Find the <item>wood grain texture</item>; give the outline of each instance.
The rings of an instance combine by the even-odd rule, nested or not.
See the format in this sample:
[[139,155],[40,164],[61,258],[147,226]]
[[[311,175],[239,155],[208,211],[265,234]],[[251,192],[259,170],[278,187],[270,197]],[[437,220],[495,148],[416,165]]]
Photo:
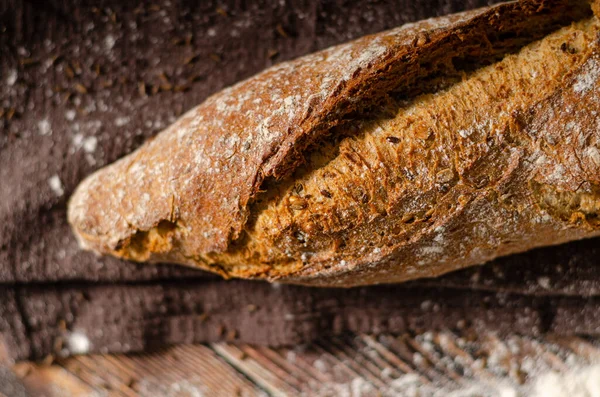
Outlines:
[[[437,279],[420,280],[404,284],[350,289],[323,289],[238,280],[168,280],[129,284],[121,283],[91,285],[86,283],[66,283],[59,285],[25,285],[0,289],[0,297],[6,308],[0,323],[9,355],[16,359],[42,359],[49,355],[61,357],[75,353],[83,347],[91,353],[137,352],[172,344],[233,341],[273,346],[285,346],[308,343],[322,337],[351,332],[372,334],[414,332],[445,329],[486,331],[492,330],[501,334],[519,333],[532,336],[548,333],[563,335],[599,335],[600,319],[597,315],[599,293],[596,264],[588,259],[596,257],[599,249],[594,239],[507,258],[495,264],[468,269]],[[536,260],[540,256],[553,259]]]
[[530,390],[536,377],[548,372],[563,373],[600,361],[600,340],[565,337],[528,338],[514,334],[502,339],[490,335],[469,335],[445,331],[432,333],[372,336],[352,334],[321,340],[314,344],[292,348],[269,349],[243,344],[220,343],[166,348],[157,352],[138,355],[103,355],[81,356],[60,360],[49,366],[24,362],[14,365],[13,370],[27,387],[48,396],[88,396],[98,394],[110,396],[271,396],[428,396],[441,392],[448,393],[462,390],[466,396],[495,396],[511,390],[522,395]]

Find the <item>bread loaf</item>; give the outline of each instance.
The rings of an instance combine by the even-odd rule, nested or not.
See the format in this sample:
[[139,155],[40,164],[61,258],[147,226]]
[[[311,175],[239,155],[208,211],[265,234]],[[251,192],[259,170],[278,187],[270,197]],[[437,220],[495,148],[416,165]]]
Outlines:
[[600,235],[600,53],[597,40],[600,24],[587,1],[532,0],[510,3],[404,26],[282,64],[210,97],[156,137],[125,158],[96,172],[80,184],[70,201],[68,218],[83,248],[138,261],[179,263],[214,271],[226,277],[256,278],[323,286],[352,286],[430,277],[536,247]]

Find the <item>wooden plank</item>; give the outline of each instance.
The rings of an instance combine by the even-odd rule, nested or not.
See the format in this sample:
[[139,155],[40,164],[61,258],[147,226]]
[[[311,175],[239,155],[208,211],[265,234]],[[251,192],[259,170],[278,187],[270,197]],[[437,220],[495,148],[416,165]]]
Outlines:
[[[303,369],[310,377],[314,378],[316,382],[320,382],[324,383],[331,380],[330,375],[326,372],[324,372],[315,366],[315,361],[319,359],[319,355],[314,349],[308,348],[303,348],[302,350],[298,350],[295,348],[281,348],[277,350],[280,356],[285,356],[286,360],[296,366]],[[270,349],[265,347],[265,351]]]
[[388,349],[413,367],[415,371],[428,379],[433,384],[439,384],[446,381],[421,354],[412,349],[406,341],[410,339],[410,336],[406,335],[395,337],[389,336],[384,338]]
[[380,369],[379,374],[382,380],[391,379],[395,379],[405,374],[401,370],[387,361],[381,353],[370,345],[366,343],[364,337],[355,337],[347,341],[349,345],[353,346],[365,356],[367,360],[371,361]]
[[279,351],[265,347],[257,347],[256,350],[266,357],[273,361],[275,364],[280,366],[287,371],[287,373],[294,375],[298,380],[304,384],[307,384],[311,382],[326,381],[327,381],[327,377],[319,377],[320,372],[314,371],[314,367],[305,365],[304,366],[302,361],[296,360],[297,356],[293,349],[286,349],[286,357],[282,356]]
[[[260,389],[243,376],[228,363],[216,354],[213,350],[206,346],[202,345],[179,346],[172,349],[179,361],[183,364],[182,368],[188,373],[200,373],[203,380],[204,387],[208,390],[213,391],[220,391],[215,394],[228,395],[237,395],[252,396],[260,394]],[[198,354],[201,350],[202,354]]]
[[261,387],[270,394],[274,396],[283,396],[296,395],[299,391],[293,386],[285,383],[275,374],[269,371],[258,362],[252,358],[247,356],[247,354],[237,346],[225,343],[216,343],[210,345],[214,350],[218,354],[231,365],[239,371],[243,373],[255,383]]
[[209,347],[202,345],[172,347],[156,353],[132,355],[121,357],[120,361],[125,362],[132,380],[132,388],[140,395],[177,395],[186,391],[191,394],[196,393],[203,395],[228,396],[255,396],[260,394],[260,390],[254,385],[242,376],[232,367],[218,356]]
[[257,396],[261,395],[286,396],[308,395],[331,396],[344,394],[361,396],[394,395],[404,392],[406,387],[416,388],[425,395],[441,388],[450,391],[474,385],[478,387],[496,387],[500,382],[512,384],[516,387],[544,369],[565,373],[573,363],[581,365],[600,361],[600,352],[597,342],[575,337],[565,338],[552,337],[532,338],[513,335],[504,339],[488,334],[469,339],[453,332],[446,331],[422,335],[382,336],[377,338],[367,335],[351,335],[324,340],[305,348],[274,348],[218,343],[207,345],[184,345],[146,354],[78,356],[58,361],[51,366],[21,362],[12,368],[18,378],[37,395],[83,396],[98,393],[111,397],[203,395],[218,396]]
[[320,370],[324,372],[326,371],[331,373],[334,380],[338,383],[349,383],[356,379],[360,379],[366,381],[366,379],[362,378],[359,372],[349,363],[339,357],[335,357],[335,352],[330,352],[325,341],[315,345],[315,349],[321,354],[319,360],[313,364]]
[[418,374],[419,378],[422,383],[427,384],[431,383],[429,379],[420,374],[416,371],[401,358],[387,348],[371,336],[366,335],[362,338],[367,344],[375,350],[386,360],[396,368],[401,371],[405,374]]
[[422,338],[405,337],[406,343],[419,355],[424,358],[423,363],[429,366],[442,377],[440,382],[445,385],[454,383],[455,382],[460,382],[461,377],[454,369],[444,365],[440,355],[433,351],[436,349],[432,342],[433,340],[433,333],[428,332],[419,336]]
[[100,391],[100,389],[89,385],[71,372],[57,365],[48,366],[30,363],[18,363],[13,367],[13,371],[17,374],[31,395],[50,396],[58,396],[83,397],[92,395]]
[[342,343],[336,337],[325,344],[324,342],[323,346],[328,351],[330,351],[337,361],[351,367],[361,377],[377,388],[385,388],[385,382],[380,379],[381,370],[375,367],[362,356],[359,351],[354,348],[349,348]]
[[[118,374],[113,371],[108,370],[105,365],[105,360],[100,356],[77,356],[73,358],[72,362],[78,364],[78,376],[82,379],[87,379],[88,383],[100,386],[104,390],[116,397],[135,397],[135,392],[127,387],[123,387],[123,383]],[[90,379],[101,379],[103,383],[98,383],[98,381],[93,381]],[[60,365],[60,361],[57,363]]]
[[74,376],[83,383],[88,385],[93,388],[96,392],[107,393],[109,392],[110,387],[104,373],[93,368],[89,368],[86,366],[81,364],[79,357],[75,356],[67,360],[61,361],[54,364],[52,366],[61,367]]
[[548,338],[550,341],[570,350],[573,354],[579,357],[583,358],[589,362],[600,362],[600,349],[596,346],[588,341],[580,337],[561,337],[549,336]]
[[464,368],[469,370],[472,375],[472,377],[484,383],[491,382],[493,375],[486,371],[480,362],[479,362],[463,348],[459,347],[456,335],[448,331],[442,333],[436,334],[434,340],[446,356],[451,357],[452,361],[460,364]]
[[292,386],[295,390],[300,391],[303,383],[301,378],[298,377],[295,373],[284,366],[279,362],[273,360],[268,356],[262,354],[259,350],[247,345],[243,345],[239,347],[248,357],[254,360],[266,370],[277,376],[280,381]]
[[150,354],[78,356],[59,361],[51,366],[28,363],[19,363],[13,367],[13,371],[22,378],[25,386],[36,391],[36,395],[83,396],[99,393],[110,396],[131,397],[142,395],[180,395],[180,390],[194,391],[213,396],[254,396],[263,395],[262,391],[221,358],[207,346],[198,345],[194,346],[181,346]]

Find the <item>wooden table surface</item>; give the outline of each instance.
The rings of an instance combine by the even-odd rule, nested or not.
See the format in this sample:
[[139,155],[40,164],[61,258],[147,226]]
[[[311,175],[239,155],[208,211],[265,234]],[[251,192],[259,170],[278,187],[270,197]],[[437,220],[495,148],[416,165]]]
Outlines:
[[331,396],[414,396],[447,395],[452,391],[469,389],[469,396],[517,396],[529,387],[535,377],[549,371],[564,372],[600,361],[600,339],[549,336],[535,338],[513,335],[502,338],[491,335],[463,335],[447,332],[392,336],[348,335],[320,341],[309,346],[276,349],[224,343],[174,346],[160,351],[142,354],[77,356],[48,363],[19,362],[12,367],[13,372],[32,396],[261,396],[265,395],[282,396],[308,395]]

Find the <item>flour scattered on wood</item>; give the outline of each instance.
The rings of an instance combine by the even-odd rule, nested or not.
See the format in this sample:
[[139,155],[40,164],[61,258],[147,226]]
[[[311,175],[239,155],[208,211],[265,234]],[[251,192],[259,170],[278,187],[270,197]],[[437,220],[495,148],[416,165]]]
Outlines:
[[537,280],[538,284],[543,288],[546,289],[550,289],[551,286],[550,279],[549,277],[539,277]]
[[94,136],[86,137],[82,134],[78,133],[73,136],[72,143],[76,150],[82,149],[87,153],[94,153],[97,147],[98,141],[97,137]]
[[89,352],[90,348],[90,342],[87,336],[80,332],[74,332],[70,333],[66,339],[66,347],[71,354],[84,354]]
[[106,48],[106,49],[110,51],[114,46],[116,42],[116,40],[114,36],[110,35],[106,36],[104,43]]
[[16,82],[18,77],[18,73],[17,70],[13,69],[14,70],[9,71],[6,79],[6,84],[9,86],[13,86]]
[[44,119],[38,122],[38,127],[40,135],[46,135],[51,134],[51,126],[49,121],[47,120],[49,119]]
[[97,138],[94,136],[90,136],[92,137],[88,137],[83,140],[83,145],[82,145],[85,152],[90,153],[91,153],[95,152],[97,145]]
[[572,369],[568,372],[564,374],[553,373],[548,373],[538,377],[534,382],[533,388],[531,394],[534,397],[596,397],[600,396],[600,364],[591,366]]
[[128,117],[119,117],[115,119],[115,126],[120,127],[121,127],[129,123],[130,122],[130,118]]
[[54,174],[56,175],[54,175],[48,179],[48,183],[50,187],[55,194],[55,195],[59,197],[63,195],[64,191],[62,183],[58,175]]
[[173,397],[178,396],[201,397],[206,395],[204,388],[200,379],[197,379],[195,376],[190,379],[186,379],[171,383],[163,384],[158,384],[154,379],[145,379],[139,382],[138,387],[139,395],[146,396],[156,396]]
[[418,374],[404,374],[388,382],[385,387],[376,387],[367,380],[361,377],[355,378],[348,382],[322,384],[316,395],[320,396],[331,395],[332,390],[342,396],[351,396],[374,395],[407,397],[411,396],[428,397],[454,396],[469,397],[600,397],[600,364],[591,366],[574,368],[565,373],[547,372],[526,380],[523,385],[516,385],[511,381],[500,378],[477,381],[464,380],[462,388],[440,386],[424,382]]
[[72,110],[67,110],[65,113],[65,118],[69,121],[73,121],[75,118],[76,114],[75,110],[74,110],[70,109]]

